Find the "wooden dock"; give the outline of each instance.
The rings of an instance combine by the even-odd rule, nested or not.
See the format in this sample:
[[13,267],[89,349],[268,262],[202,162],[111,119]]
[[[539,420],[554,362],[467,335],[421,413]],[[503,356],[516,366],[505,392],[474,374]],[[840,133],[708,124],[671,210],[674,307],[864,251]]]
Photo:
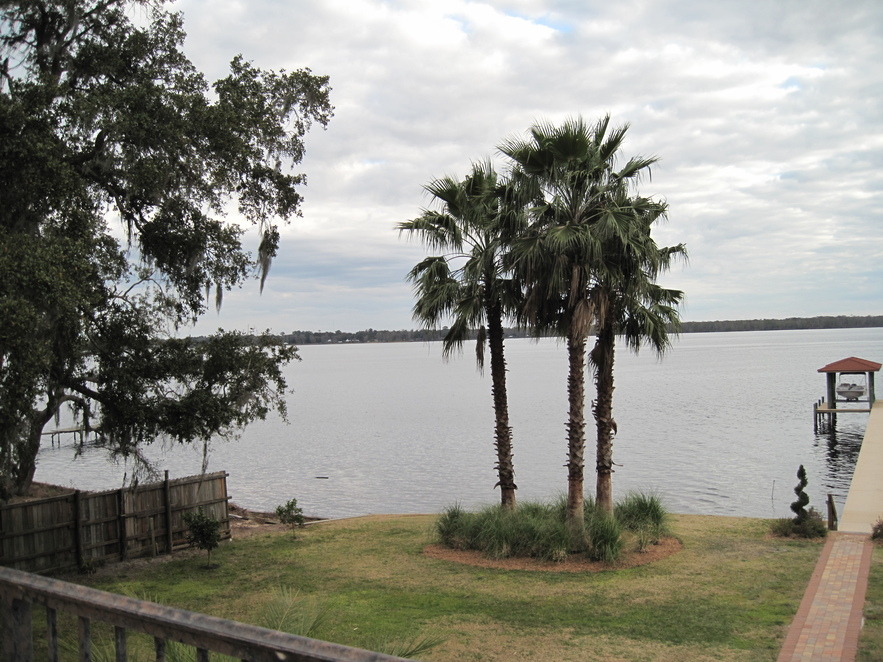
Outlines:
[[824,414],[828,415],[832,414],[853,413],[870,413],[872,408],[867,408],[855,407],[851,408],[847,407],[841,407],[833,408],[825,402],[816,405],[815,410],[819,414]]
[[[850,402],[852,406],[842,407],[837,407],[835,402],[833,407],[821,397],[813,406],[814,424],[814,432],[818,433],[822,429],[836,425],[837,417],[840,414],[862,413],[867,414],[871,412],[871,403],[864,406],[854,406],[860,403]],[[848,402],[841,400],[841,403]]]
[[861,448],[842,515],[840,519],[839,531],[870,534],[874,524],[883,517],[883,448],[883,399],[872,404]]

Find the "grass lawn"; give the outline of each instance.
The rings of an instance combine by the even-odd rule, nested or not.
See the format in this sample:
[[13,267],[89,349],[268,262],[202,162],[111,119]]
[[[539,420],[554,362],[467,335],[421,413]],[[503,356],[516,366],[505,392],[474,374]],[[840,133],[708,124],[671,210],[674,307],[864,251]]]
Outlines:
[[857,662],[878,662],[883,659],[883,541],[878,541],[875,545],[874,553],[870,571],[869,582],[864,611],[865,623],[861,633]]
[[[769,538],[765,520],[701,516],[672,516],[672,528],[685,546],[672,557],[631,569],[597,573],[567,573],[486,569],[426,557],[420,552],[433,538],[433,516],[384,516],[319,523],[299,531],[296,540],[289,534],[262,535],[221,545],[211,559],[220,565],[211,571],[203,569],[204,555],[105,567],[92,577],[78,576],[72,579],[95,587],[258,625],[274,626],[281,595],[291,599],[292,611],[324,613],[310,636],[375,650],[385,644],[438,637],[444,641],[420,656],[427,660],[508,660],[529,659],[630,661],[775,660],[787,627],[795,613],[821,548],[820,543]],[[879,659],[883,644],[883,549],[875,551],[870,607],[877,610],[876,634],[866,641],[867,660]]]

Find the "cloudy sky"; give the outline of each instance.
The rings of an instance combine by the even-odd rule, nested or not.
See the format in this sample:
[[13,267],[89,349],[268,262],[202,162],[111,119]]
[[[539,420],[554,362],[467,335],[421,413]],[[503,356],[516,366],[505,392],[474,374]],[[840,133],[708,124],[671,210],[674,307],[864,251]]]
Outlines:
[[222,76],[231,57],[239,52],[262,68],[302,68],[330,76],[335,115],[325,132],[317,127],[308,137],[304,215],[283,229],[283,244],[262,296],[256,282],[226,296],[221,314],[209,313],[196,329],[344,330],[413,328],[411,290],[403,276],[425,253],[422,247],[396,235],[395,223],[417,216],[430,201],[421,187],[436,176],[463,176],[473,161],[491,157],[504,167],[496,149],[503,139],[524,134],[534,122],[581,115],[591,122],[609,112],[615,124],[630,123],[623,155],[655,155],[662,159],[639,191],[668,201],[670,219],[654,232],[659,244],[686,243],[691,259],[662,282],[686,291],[685,320],[883,314],[883,4],[878,0],[692,0],[487,0],[182,0],[172,6],[184,13],[188,55],[212,79]]

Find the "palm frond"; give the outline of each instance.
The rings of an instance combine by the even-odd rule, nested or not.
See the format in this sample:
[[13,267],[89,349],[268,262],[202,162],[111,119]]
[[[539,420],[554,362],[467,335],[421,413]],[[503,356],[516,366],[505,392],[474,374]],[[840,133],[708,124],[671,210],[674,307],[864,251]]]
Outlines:
[[458,225],[455,218],[448,214],[427,210],[418,218],[400,223],[396,226],[400,234],[419,235],[420,240],[431,250],[445,250],[458,251],[462,250],[463,239],[461,229]]
[[483,373],[485,362],[485,350],[487,338],[487,331],[485,326],[481,326],[478,330],[476,338],[476,364],[480,372]]

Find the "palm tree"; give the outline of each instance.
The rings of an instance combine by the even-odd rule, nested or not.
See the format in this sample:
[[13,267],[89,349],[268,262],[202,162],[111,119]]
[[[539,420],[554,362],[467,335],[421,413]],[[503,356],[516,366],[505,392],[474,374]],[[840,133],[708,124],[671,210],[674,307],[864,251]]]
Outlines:
[[534,206],[532,227],[515,245],[512,257],[526,288],[522,319],[538,333],[552,330],[566,338],[568,357],[568,477],[567,522],[575,533],[582,532],[584,504],[585,396],[586,349],[588,336],[598,314],[592,294],[604,248],[602,230],[616,229],[611,223],[623,215],[611,216],[609,212],[613,195],[635,180],[655,162],[655,158],[633,157],[619,170],[615,170],[617,155],[629,125],[609,130],[610,118],[606,116],[591,127],[581,118],[568,119],[560,126],[544,123],[533,126],[528,139],[510,139],[498,148],[514,162],[512,178],[526,188],[533,186],[533,198],[543,200]]
[[617,427],[612,413],[614,356],[616,335],[622,335],[628,348],[637,353],[643,344],[648,344],[661,356],[670,345],[669,329],[677,331],[680,321],[677,307],[683,299],[683,291],[664,288],[655,283],[657,276],[670,268],[674,259],[687,256],[684,244],[659,249],[651,235],[651,225],[666,215],[667,204],[640,197],[628,198],[624,191],[618,191],[612,198],[605,223],[596,228],[601,235],[603,260],[596,270],[596,277],[590,295],[596,320],[596,340],[590,355],[595,380],[596,394],[593,409],[597,432],[596,463],[596,505],[608,514],[613,514],[612,482],[613,464],[612,449]]
[[473,164],[471,173],[461,182],[447,176],[433,181],[424,188],[443,206],[441,211],[426,210],[419,218],[398,224],[399,233],[417,234],[429,249],[441,251],[442,255],[425,258],[410,271],[407,278],[414,283],[417,300],[413,309],[414,318],[428,327],[436,327],[449,316],[453,321],[443,341],[443,350],[446,357],[459,350],[473,332],[477,332],[476,359],[479,369],[483,371],[485,344],[489,347],[495,425],[494,440],[497,457],[496,467],[503,508],[514,509],[516,503],[511,429],[508,410],[503,320],[517,310],[521,297],[520,289],[503,264],[509,240],[524,223],[510,186],[499,178],[489,162]]

